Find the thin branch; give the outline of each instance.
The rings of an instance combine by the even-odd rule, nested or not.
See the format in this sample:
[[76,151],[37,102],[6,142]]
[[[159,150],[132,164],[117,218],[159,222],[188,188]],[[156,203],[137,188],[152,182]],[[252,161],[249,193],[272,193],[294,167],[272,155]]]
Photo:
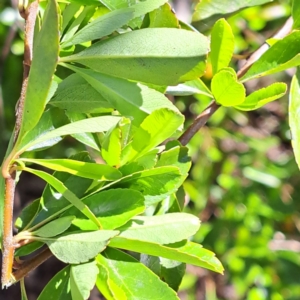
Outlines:
[[[182,145],[186,145],[199,130],[206,124],[209,119],[217,110],[220,106],[213,100],[209,105],[209,106],[205,108],[203,112],[199,115],[196,118],[193,122],[182,135],[178,139]],[[253,64],[255,62],[269,49],[269,45],[265,42],[263,45],[252,54],[240,70],[238,72],[236,77],[241,78]],[[273,38],[278,39],[285,37],[292,30],[292,26],[293,22],[291,16],[286,22],[281,29],[280,29],[274,34]]]
[[207,108],[199,115],[197,117],[194,121],[192,125],[180,136],[179,140],[184,147],[196,133],[205,125],[208,120],[212,115],[220,106],[213,100]]
[[[13,232],[12,228],[13,218],[13,208],[15,189],[15,170],[10,170],[9,176],[5,177],[5,194],[4,205],[3,240],[3,246],[2,277],[2,287],[8,287],[11,283],[12,270],[15,246],[13,242]],[[23,74],[23,80],[21,94],[17,107],[17,112],[15,129],[14,134],[14,145],[17,140],[21,125],[23,114],[24,104],[27,87],[28,79],[32,57],[33,39],[35,22],[38,11],[38,0],[37,1],[30,3],[26,10],[22,10],[21,14],[25,19],[25,25],[24,58],[23,65],[24,69]]]
[[53,255],[52,254],[48,247],[44,250],[36,256],[31,259],[29,259],[26,261],[22,262],[21,267],[15,271],[12,275],[11,280],[9,283],[9,285],[10,285],[16,282],[25,277],[28,273],[36,268],[49,258]]

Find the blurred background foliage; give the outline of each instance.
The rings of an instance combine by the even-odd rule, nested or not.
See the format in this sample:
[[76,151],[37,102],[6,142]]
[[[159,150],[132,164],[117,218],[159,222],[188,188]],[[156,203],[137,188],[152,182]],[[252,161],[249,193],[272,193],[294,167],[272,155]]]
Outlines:
[[[226,271],[224,276],[218,275],[206,270],[189,266],[180,288],[180,298],[186,300],[217,299],[240,300],[244,299],[251,300],[269,299],[274,300],[293,300],[300,299],[300,283],[299,279],[300,267],[300,200],[300,174],[292,153],[288,122],[288,95],[278,101],[273,102],[256,111],[247,113],[224,107],[218,110],[208,123],[192,140],[189,145],[193,165],[188,179],[184,184],[187,204],[185,210],[198,216],[202,222],[202,227],[193,239],[214,252],[224,265]],[[2,94],[0,101],[0,154],[1,160],[15,121],[14,107],[19,95],[22,79],[23,23],[15,9],[16,5],[15,1],[1,0],[0,5],[0,75]],[[265,5],[246,9],[228,18],[235,36],[235,58],[231,65],[237,70],[243,63],[242,58],[252,52],[281,27],[290,14],[290,1],[278,0]],[[176,97],[174,101],[185,116],[187,126],[209,103],[209,99],[201,95]],[[248,93],[278,80],[290,83],[293,70],[251,81],[246,85]],[[77,143],[70,138],[52,148],[36,154],[54,158],[63,153],[68,156],[77,150]],[[192,17],[192,8],[198,1],[177,0],[172,3],[180,20],[190,22]],[[212,73],[208,62],[207,72],[203,79],[209,86]]]

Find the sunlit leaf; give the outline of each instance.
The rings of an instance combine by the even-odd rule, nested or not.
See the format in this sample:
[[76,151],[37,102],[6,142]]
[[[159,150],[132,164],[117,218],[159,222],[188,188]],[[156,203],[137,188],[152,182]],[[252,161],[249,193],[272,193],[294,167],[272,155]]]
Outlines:
[[72,298],[70,288],[70,266],[67,266],[56,274],[49,282],[45,287],[41,293],[38,298],[38,300],[72,300]]
[[[120,299],[160,299],[162,298],[170,300],[177,300],[179,299],[174,291],[165,283],[159,279],[159,277],[152,272],[144,265],[129,255],[115,249],[109,248],[102,255],[98,255],[96,259],[99,269],[99,280],[105,279],[101,275],[103,269],[108,272],[106,276],[108,282],[107,286],[113,296],[115,292],[123,294],[123,298],[117,298]],[[122,292],[119,291],[121,288]],[[98,287],[98,280],[97,285]]]
[[74,265],[71,266],[70,275],[70,284],[72,299],[75,300],[85,300],[89,298],[90,294],[90,292],[94,286],[96,282],[97,277],[99,270],[96,264],[96,261],[92,261],[84,264]]
[[60,260],[66,263],[70,263],[75,264],[86,262],[92,258],[105,249],[110,239],[114,236],[118,234],[118,231],[104,230],[99,230],[97,231],[88,232],[80,233],[76,233],[70,234],[56,238],[41,238],[38,240],[43,240],[48,246],[52,253]]
[[107,181],[105,180],[111,181],[116,180],[121,178],[122,174],[116,169],[108,165],[102,164],[92,163],[75,160],[67,159],[31,159],[23,158],[18,161],[29,162],[40,165],[45,167],[56,171],[65,172],[78,176],[92,179],[100,181]]
[[298,67],[297,73],[294,76],[292,80],[289,99],[289,123],[291,131],[292,137],[292,144],[295,157],[297,163],[299,168],[300,168],[300,71]]
[[81,52],[70,56],[61,58],[60,62],[77,62],[99,72],[118,77],[160,85],[174,85],[182,81],[193,80],[204,74],[206,56],[208,49],[208,43],[207,38],[199,33],[179,29],[167,28],[148,28],[130,32],[98,42]]
[[234,106],[242,103],[245,99],[245,94],[246,92],[244,86],[239,82],[238,82],[236,74],[226,69],[223,69],[217,73],[213,78],[211,84],[211,89],[216,101],[219,105],[228,106]]
[[243,110],[248,111],[257,109],[268,103],[277,99],[285,95],[286,91],[287,91],[287,87],[285,83],[275,83],[265,88],[260,89],[252,93],[248,96],[246,98],[244,102],[234,107],[241,110]]
[[230,26],[225,19],[219,19],[215,24],[212,30],[211,35],[211,50],[210,55],[213,72],[215,75],[219,70],[228,66],[232,57],[234,49],[234,36]]
[[263,54],[251,67],[241,79],[242,82],[248,81],[248,80],[276,73],[300,65],[300,56],[299,52],[300,42],[300,31],[295,31],[278,41]]

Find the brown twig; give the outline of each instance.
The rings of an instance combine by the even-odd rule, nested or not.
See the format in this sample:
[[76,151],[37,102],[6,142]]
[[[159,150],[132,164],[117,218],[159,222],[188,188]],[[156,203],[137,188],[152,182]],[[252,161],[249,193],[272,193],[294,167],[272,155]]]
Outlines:
[[11,282],[10,280],[10,285],[18,281],[26,276],[29,272],[33,270],[45,261],[52,256],[52,254],[48,247],[46,249],[31,259],[29,259],[26,261],[22,262],[21,267],[15,271],[12,275]]
[[[12,222],[13,218],[13,208],[15,189],[15,171],[10,169],[10,174],[5,179],[5,188],[4,211],[3,234],[3,246],[2,279],[2,287],[8,287],[11,283],[12,270],[15,246],[13,242]],[[23,74],[23,80],[21,94],[17,107],[16,122],[14,134],[14,144],[17,140],[20,129],[23,115],[24,104],[27,87],[28,79],[32,57],[33,42],[33,38],[35,22],[38,11],[38,0],[37,1],[30,3],[27,9],[20,11],[20,13],[25,19],[25,27],[24,58],[23,65],[24,69]]]
[[[186,145],[199,130],[201,129],[220,106],[213,100],[209,105],[209,106],[205,108],[203,112],[199,115],[196,118],[193,122],[182,135],[178,139],[182,145]],[[262,46],[253,53],[238,72],[236,77],[241,78],[253,64],[255,62],[269,49],[269,45],[265,42]],[[290,17],[285,23],[281,29],[280,29],[274,34],[273,38],[278,39],[285,37],[292,29],[293,19]]]
[[196,133],[205,125],[208,120],[212,115],[220,106],[213,100],[210,104],[201,114],[197,116],[192,125],[180,136],[179,140],[184,147]]

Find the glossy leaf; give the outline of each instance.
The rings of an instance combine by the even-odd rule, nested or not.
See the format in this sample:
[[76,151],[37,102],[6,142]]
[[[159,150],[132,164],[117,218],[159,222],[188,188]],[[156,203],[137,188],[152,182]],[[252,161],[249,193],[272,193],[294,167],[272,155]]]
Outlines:
[[212,92],[214,96],[216,101],[219,105],[228,106],[233,106],[238,105],[244,102],[245,98],[245,94],[246,92],[244,87],[241,83],[237,81],[237,77],[236,74],[226,69],[223,69],[216,74],[212,79],[211,86]]
[[58,33],[58,14],[56,0],[49,1],[44,15],[42,27],[34,45],[33,53],[33,57],[29,73],[27,89],[24,102],[20,132],[18,138],[18,142],[28,132],[33,129],[38,122],[43,112],[47,97],[51,84],[53,75],[56,67],[58,56],[59,46]]
[[39,240],[43,240],[48,246],[52,253],[60,260],[66,263],[79,264],[87,261],[93,258],[99,253],[105,249],[110,239],[114,236],[118,234],[118,231],[104,230],[100,230],[96,231],[70,234],[56,238],[47,239],[45,238],[39,238]]
[[99,39],[112,33],[119,28],[126,24],[129,20],[133,18],[134,10],[130,8],[126,8],[124,9],[120,9],[109,13],[97,18],[84,27],[62,44],[61,47],[67,47],[85,42],[94,40]]
[[[131,218],[137,215],[142,213],[145,209],[144,200],[143,196],[138,192],[134,190],[126,189],[111,189],[113,190],[102,191],[98,193],[85,198],[83,201],[96,216],[99,220],[104,230],[105,229],[114,229],[119,227],[123,225],[128,222]],[[82,220],[82,215],[75,208],[71,208],[65,213],[68,215],[75,215],[78,219],[74,220],[73,224],[77,226],[83,230],[87,230],[86,225],[89,230],[93,230],[97,229],[94,223],[88,220]]]
[[296,74],[293,77],[290,90],[289,101],[289,123],[291,131],[292,139],[292,145],[295,157],[295,159],[297,163],[299,168],[300,168],[300,118],[299,114],[300,110],[300,71],[298,67]]
[[292,10],[293,24],[293,28],[296,29],[300,29],[300,2],[296,0],[292,0]]
[[175,111],[178,111],[176,107],[161,93],[142,84],[133,82],[120,78],[113,77],[89,70],[68,66],[72,70],[76,72],[81,76],[110,103],[111,107],[116,109],[124,116],[128,116],[132,117],[132,121],[135,125],[139,125],[145,118],[149,114],[159,107],[169,108]]
[[212,30],[211,35],[211,50],[210,55],[213,73],[214,75],[220,70],[228,66],[231,60],[233,54],[234,48],[234,36],[232,32],[231,27],[225,19],[219,19],[215,24]]
[[72,222],[72,220],[76,217],[72,216],[65,216],[67,217],[63,217],[50,222],[37,230],[32,232],[33,235],[46,238],[51,237],[53,237],[63,233],[65,231],[71,226]]
[[192,81],[188,81],[182,84],[172,87],[174,86],[169,86],[166,91],[166,93],[171,95],[178,96],[185,96],[197,94],[200,94],[213,98],[211,92],[202,81],[199,78]]
[[300,48],[300,31],[295,31],[278,41],[256,61],[241,79],[242,82],[248,81],[248,80],[276,73],[299,65],[300,63],[299,46]]
[[121,235],[114,238],[110,241],[110,246],[140,253],[144,253],[149,255],[158,256],[194,265],[208,269],[222,274],[224,269],[220,261],[216,258],[214,253],[204,248],[200,245],[189,241],[183,241],[172,244],[164,245],[159,244],[161,243],[156,242],[127,237],[123,237],[121,232]]
[[[156,203],[162,200],[177,190],[182,181],[182,175],[177,167],[158,167],[153,169],[136,172],[124,177],[120,180],[113,183],[113,185],[118,187],[125,188],[129,188],[141,192],[145,198],[145,202],[146,206]],[[107,189],[107,186],[103,187]]]
[[58,192],[87,217],[95,223],[98,227],[99,228],[101,228],[101,225],[95,216],[85,204],[77,198],[77,197],[72,191],[68,190],[64,184],[52,175],[49,174],[43,171],[35,170],[25,167],[24,166],[24,171],[26,171],[36,175],[44,180],[50,185],[54,187]]
[[195,79],[203,74],[205,66],[206,55],[208,51],[208,42],[206,37],[198,33],[179,29],[165,28],[150,28],[129,32],[94,44],[90,47],[79,53],[66,57],[61,57],[61,62],[76,62],[84,65],[96,71],[118,77],[160,85],[174,85],[180,82]]
[[225,17],[234,13],[235,13],[244,8],[260,5],[274,1],[272,0],[241,0],[237,1],[227,0],[213,0],[215,1],[207,0],[202,0],[197,2],[199,3],[195,6],[195,11],[193,15],[193,21],[197,27],[201,31],[209,29],[220,17]]
[[167,109],[162,108],[154,111],[147,117],[145,119],[135,133],[131,144],[132,150],[130,155],[130,159],[132,160],[142,156],[144,154],[164,141],[172,135],[180,126],[184,121],[184,117],[180,114],[174,111]]
[[107,111],[112,108],[109,102],[103,98],[99,92],[98,92],[80,76],[77,74],[72,74],[61,82],[58,87],[54,96],[49,103],[49,104],[62,109],[72,112],[89,113]]
[[67,266],[56,274],[49,282],[43,290],[39,296],[37,300],[72,300],[72,298],[70,288],[70,266]]
[[119,236],[120,238],[133,239],[143,241],[151,242],[161,244],[165,244],[174,243],[186,239],[195,234],[198,230],[200,226],[200,222],[198,218],[190,214],[182,213],[173,213],[164,215],[156,216],[149,216],[151,217],[141,216],[135,217],[129,222],[118,230],[121,232]]
[[84,264],[74,265],[71,266],[70,275],[70,284],[72,299],[75,300],[85,300],[89,298],[90,294],[90,292],[93,288],[96,282],[97,277],[99,270],[96,264],[96,261],[92,261]]
[[76,160],[66,159],[33,159],[23,158],[18,161],[34,163],[42,166],[56,171],[65,172],[78,176],[82,177],[96,180],[101,181],[113,181],[121,178],[122,174],[116,169],[108,165],[80,161]]
[[[167,284],[160,280],[158,276],[153,273],[145,266],[129,255],[115,249],[108,248],[102,255],[98,255],[96,259],[99,269],[99,280],[103,279],[102,275],[103,271],[101,270],[107,271],[108,283],[108,287],[113,295],[116,290],[118,294],[123,294],[123,298],[114,298],[117,299],[129,299],[133,300],[142,299],[160,299],[162,298],[170,300],[180,299],[176,295],[176,294]],[[122,292],[119,291],[120,288]],[[97,285],[98,287],[98,280]]]
[[285,83],[275,83],[265,88],[260,89],[247,96],[244,102],[234,107],[241,110],[243,110],[248,111],[257,109],[268,103],[284,96],[287,90],[287,87]]
[[49,131],[45,134],[41,135],[34,140],[24,140],[19,147],[18,152],[23,152],[34,147],[34,146],[45,142],[62,136],[88,132],[101,132],[109,130],[113,126],[117,124],[120,118],[116,116],[102,116],[100,117],[96,117],[83,120],[79,121],[69,124],[63,126]]

